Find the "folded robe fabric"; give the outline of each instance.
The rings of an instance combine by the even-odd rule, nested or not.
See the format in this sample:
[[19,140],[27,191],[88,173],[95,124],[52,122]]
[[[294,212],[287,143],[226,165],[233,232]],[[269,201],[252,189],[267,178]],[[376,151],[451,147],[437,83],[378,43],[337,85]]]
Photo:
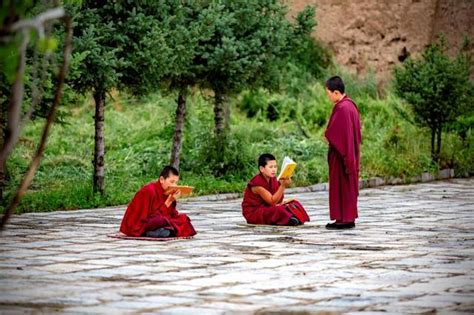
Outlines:
[[116,232],[118,233],[113,233],[107,234],[107,237],[121,239],[135,240],[150,241],[162,241],[179,240],[192,239],[193,237],[191,236],[177,237],[157,238],[141,236],[137,237],[132,236],[128,236],[120,232]]

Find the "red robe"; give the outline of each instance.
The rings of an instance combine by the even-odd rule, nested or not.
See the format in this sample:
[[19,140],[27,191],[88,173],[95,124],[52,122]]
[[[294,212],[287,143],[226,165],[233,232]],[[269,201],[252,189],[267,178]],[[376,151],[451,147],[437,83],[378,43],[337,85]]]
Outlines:
[[[242,204],[242,212],[248,223],[253,224],[284,225],[288,225],[289,220],[293,215],[302,223],[306,222],[310,220],[306,212],[302,206],[297,200],[284,205],[272,206],[266,203],[261,196],[252,192],[252,187],[261,186],[273,195],[279,188],[280,184],[274,176],[268,183],[263,174],[260,173],[252,178],[248,184],[244,192],[244,196]],[[283,200],[283,196],[278,202],[279,203]]]
[[349,98],[345,96],[335,104],[326,130],[325,135],[329,142],[328,160],[329,168],[329,197],[330,219],[345,222],[353,222],[358,217],[357,200],[359,192],[359,182],[361,131],[360,117],[358,109],[355,103]]
[[164,191],[159,181],[144,185],[136,194],[128,206],[121,224],[120,231],[128,236],[141,236],[148,231],[157,229],[161,227],[174,230],[177,237],[184,236],[194,236],[196,232],[192,225],[190,220],[187,215],[178,213],[176,209],[176,202],[173,202],[170,207],[166,207],[165,202],[168,196],[164,194]]

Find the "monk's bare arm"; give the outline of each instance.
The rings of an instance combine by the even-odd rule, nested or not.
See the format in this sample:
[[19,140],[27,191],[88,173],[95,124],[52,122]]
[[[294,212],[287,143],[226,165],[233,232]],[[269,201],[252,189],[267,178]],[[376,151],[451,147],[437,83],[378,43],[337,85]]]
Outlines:
[[269,191],[264,188],[260,186],[256,186],[251,188],[252,192],[261,196],[264,201],[268,204],[272,206],[274,206],[278,204],[282,198],[284,191],[284,189],[290,185],[291,183],[291,179],[281,179],[280,182],[281,184],[277,191],[272,195]]

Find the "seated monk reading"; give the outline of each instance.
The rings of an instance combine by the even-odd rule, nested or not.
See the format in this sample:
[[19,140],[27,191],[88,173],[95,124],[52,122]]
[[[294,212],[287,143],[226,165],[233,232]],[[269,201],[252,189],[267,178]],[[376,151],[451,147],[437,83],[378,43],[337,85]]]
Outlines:
[[177,169],[171,166],[166,166],[162,171],[158,181],[150,183],[142,187],[136,194],[128,206],[121,224],[120,231],[128,236],[133,236],[160,237],[164,238],[169,237],[177,237],[194,236],[196,232],[192,225],[190,220],[187,215],[178,213],[176,209],[176,199],[181,195],[179,190],[173,193],[167,195],[166,192],[170,187],[176,186],[179,179],[179,173]]
[[244,192],[244,196],[242,204],[242,213],[248,223],[253,224],[282,225],[299,225],[310,220],[304,208],[298,201],[294,200],[287,203],[283,202],[284,192],[285,188],[289,186],[291,182],[291,178],[283,178],[278,181],[275,176],[277,171],[277,163],[275,157],[270,154],[263,154],[259,157],[258,164],[260,172],[250,180]]

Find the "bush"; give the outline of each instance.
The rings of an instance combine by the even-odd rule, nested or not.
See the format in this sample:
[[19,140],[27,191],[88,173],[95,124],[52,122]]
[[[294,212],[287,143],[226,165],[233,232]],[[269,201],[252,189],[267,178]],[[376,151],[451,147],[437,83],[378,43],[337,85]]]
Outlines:
[[472,100],[474,86],[470,78],[470,60],[465,54],[459,53],[456,59],[451,60],[445,52],[446,46],[446,41],[442,37],[439,42],[431,44],[423,53],[421,59],[416,60],[408,59],[403,66],[394,70],[394,82],[395,92],[411,105],[416,121],[421,127],[428,127],[431,131],[431,154],[434,162],[438,162],[442,144],[441,140],[443,128],[456,121],[459,116],[466,113]]
[[325,74],[327,68],[332,65],[332,57],[327,48],[321,43],[312,37],[308,36],[302,40],[301,44],[297,46],[295,51],[290,58],[290,62],[297,66],[302,73],[307,73],[312,75],[314,79],[322,79]]

